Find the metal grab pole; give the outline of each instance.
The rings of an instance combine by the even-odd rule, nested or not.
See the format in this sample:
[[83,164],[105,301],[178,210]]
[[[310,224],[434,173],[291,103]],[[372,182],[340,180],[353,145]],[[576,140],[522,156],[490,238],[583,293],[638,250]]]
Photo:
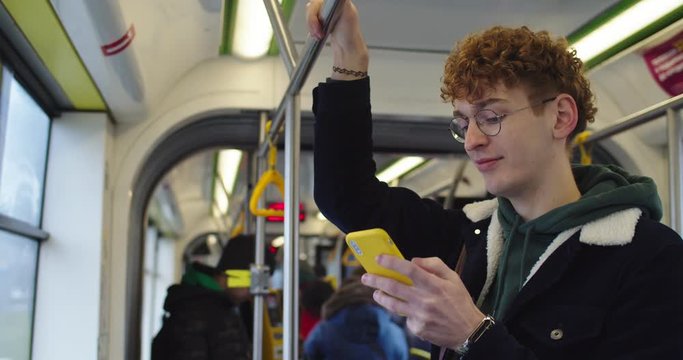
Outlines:
[[255,175],[258,175],[257,171],[258,171],[254,165],[256,163],[255,159],[255,155],[253,151],[247,151],[246,154],[247,171],[246,172],[247,196],[245,197],[243,205],[244,207],[244,233],[250,235],[255,233],[253,220],[254,218],[249,209],[249,202],[251,195],[253,191],[253,187]]
[[288,96],[285,132],[285,214],[284,227],[285,231],[284,258],[284,301],[283,305],[284,317],[284,339],[283,350],[284,360],[298,360],[299,313],[298,309],[299,269],[298,255],[299,251],[299,204],[300,200],[299,187],[300,134],[301,119],[300,114],[300,97],[296,96]]
[[[319,40],[309,36],[306,41],[304,53],[299,63],[294,71],[291,75],[291,79],[284,96],[272,118],[273,124],[268,135],[268,139],[274,143],[278,141],[279,131],[282,126],[284,118],[283,116],[287,107],[288,97],[297,95],[307,78],[314,61],[317,57],[325,42],[326,36]],[[321,11],[323,22],[323,31],[327,35],[332,28],[338,16],[343,0],[326,0]],[[265,156],[268,148],[268,140],[261,143],[258,153],[261,157]],[[266,7],[271,6],[266,0]]]
[[668,148],[669,178],[669,194],[670,202],[669,206],[670,210],[669,213],[670,225],[676,232],[681,233],[681,167],[681,143],[683,139],[682,132],[683,128],[680,123],[680,119],[677,113],[674,109],[670,108],[667,111]]
[[[292,46],[291,38],[283,25],[280,6],[273,1],[263,0],[269,14],[280,46],[285,52],[283,57],[290,74],[290,82],[282,99],[272,119],[273,123],[266,140],[260,139],[259,157],[264,159],[270,142],[275,144],[286,112],[285,147],[285,209],[284,232],[285,239],[284,250],[284,298],[283,303],[284,321],[283,328],[284,332],[283,351],[284,360],[298,360],[298,326],[299,318],[298,305],[299,243],[299,174],[300,142],[300,103],[299,92],[309,73],[313,63],[325,42],[326,36],[322,39],[318,40],[309,36],[306,43],[303,57],[292,72],[290,68],[294,67],[296,54]],[[327,0],[321,10],[324,34],[328,34],[336,21],[343,0]]]
[[[253,340],[253,360],[261,360],[263,357],[263,331],[264,305],[263,292],[259,291],[254,293]],[[262,216],[256,216],[255,246],[255,263],[252,269],[252,276],[254,273],[254,269],[259,270],[264,269],[265,233],[265,218]],[[267,119],[267,113],[263,111],[260,115],[259,140],[264,141],[266,134],[265,127]],[[257,172],[260,177],[265,171],[267,166],[265,158],[257,158]],[[265,196],[261,196],[258,203],[258,208],[263,208],[265,204]],[[248,205],[246,211],[249,210]]]
[[677,96],[627,116],[613,125],[595,132],[586,138],[585,144],[599,141],[648,122],[656,119],[660,116],[664,115],[668,109],[672,109],[676,110],[683,106],[683,94]]
[[444,203],[444,209],[451,209],[454,201],[456,191],[459,184],[463,177],[465,169],[468,163],[468,159],[462,159],[461,164],[457,167],[455,172],[453,181]]
[[264,4],[268,13],[280,51],[281,57],[282,57],[290,77],[296,66],[296,60],[298,57],[291,35],[284,21],[281,7],[277,0],[264,0]]

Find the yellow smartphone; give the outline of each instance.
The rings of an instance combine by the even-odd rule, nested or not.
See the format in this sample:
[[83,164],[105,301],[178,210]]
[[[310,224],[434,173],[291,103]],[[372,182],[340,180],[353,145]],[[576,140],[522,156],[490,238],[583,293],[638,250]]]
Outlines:
[[404,275],[381,266],[375,260],[378,255],[385,254],[395,256],[401,259],[405,259],[386,231],[380,228],[370,229],[348,233],[346,236],[346,242],[358,261],[368,273],[379,275],[393,279],[408,285],[413,285],[412,280]]

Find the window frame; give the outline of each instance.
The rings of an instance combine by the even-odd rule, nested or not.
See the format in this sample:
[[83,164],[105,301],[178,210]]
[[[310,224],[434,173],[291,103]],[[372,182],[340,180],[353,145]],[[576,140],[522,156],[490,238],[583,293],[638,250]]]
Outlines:
[[[41,209],[37,227],[24,221],[0,213],[0,229],[41,242],[49,239],[49,233],[42,229],[43,211],[45,200],[45,191],[47,176],[47,165],[49,161],[49,149],[51,140],[51,136],[53,116],[37,101],[36,102],[37,106],[46,114],[49,119],[47,131],[47,144],[44,165],[43,179],[41,193]],[[2,167],[5,139],[4,135],[6,132],[9,114],[8,110],[11,82],[14,81],[36,100],[35,97],[30,88],[25,85],[15,74],[10,67],[2,63],[0,58],[0,170]]]
[[10,91],[13,80],[32,97],[36,104],[48,117],[47,132],[47,141],[43,166],[43,177],[40,202],[40,212],[37,225],[0,213],[0,230],[16,235],[29,242],[37,242],[35,258],[35,270],[33,279],[33,287],[32,302],[30,312],[31,319],[28,342],[29,346],[28,354],[29,358],[33,358],[33,347],[35,328],[35,321],[38,287],[38,270],[40,266],[40,255],[43,242],[49,240],[50,234],[42,229],[43,222],[47,176],[53,122],[56,114],[45,106],[44,102],[35,95],[34,88],[25,84],[11,66],[7,66],[0,56],[0,169],[2,169],[3,157],[5,150],[5,137],[9,120],[9,105]]

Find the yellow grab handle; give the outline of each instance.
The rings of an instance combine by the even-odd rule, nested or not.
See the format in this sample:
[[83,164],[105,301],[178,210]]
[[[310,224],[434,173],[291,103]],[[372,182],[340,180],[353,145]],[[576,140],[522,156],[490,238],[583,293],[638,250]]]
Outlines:
[[585,142],[587,138],[591,135],[591,131],[586,130],[576,135],[574,142],[579,148],[580,154],[580,161],[582,165],[588,165],[592,164],[592,158],[589,150],[586,149]]
[[[263,194],[268,184],[273,183],[279,191],[284,200],[284,180],[281,174],[276,170],[277,150],[276,146],[272,143],[269,144],[268,163],[269,169],[263,173],[261,177],[255,186],[254,190],[250,199],[249,206],[251,213],[256,216],[268,217],[269,216],[277,216],[284,217],[284,210],[264,209],[258,209],[258,201]],[[266,133],[269,131],[272,122],[268,121],[266,124]]]
[[262,209],[258,209],[258,201],[263,194],[268,184],[273,183],[279,191],[284,200],[284,180],[280,173],[273,169],[269,169],[263,174],[255,186],[254,190],[250,199],[249,205],[251,213],[256,216],[284,216],[284,210]]
[[230,237],[231,239],[243,233],[244,228],[245,214],[244,209],[240,214],[238,218],[237,223],[233,228],[231,232]]

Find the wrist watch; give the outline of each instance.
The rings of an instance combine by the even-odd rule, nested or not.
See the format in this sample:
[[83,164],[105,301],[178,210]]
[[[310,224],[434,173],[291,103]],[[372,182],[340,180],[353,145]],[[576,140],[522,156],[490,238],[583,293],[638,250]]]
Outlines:
[[467,338],[462,344],[455,349],[455,352],[460,355],[465,355],[468,351],[470,346],[474,343],[490,328],[495,325],[495,321],[493,317],[487,314],[480,323]]

